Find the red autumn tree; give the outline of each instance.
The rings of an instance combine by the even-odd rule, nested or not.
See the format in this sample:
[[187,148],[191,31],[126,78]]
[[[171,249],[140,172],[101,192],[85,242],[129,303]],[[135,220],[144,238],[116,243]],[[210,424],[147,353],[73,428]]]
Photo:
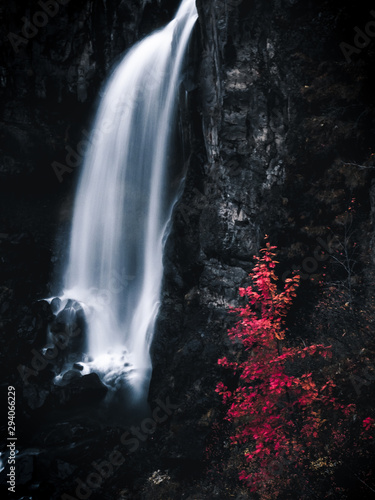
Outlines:
[[311,463],[322,455],[314,452],[323,448],[318,445],[324,431],[336,432],[336,442],[344,438],[337,425],[336,430],[329,428],[323,414],[324,408],[346,416],[354,409],[352,405],[345,408],[337,403],[332,396],[333,381],[329,380],[319,385],[313,380],[312,373],[304,373],[298,376],[290,373],[291,362],[297,358],[315,355],[332,357],[330,346],[312,345],[301,349],[282,346],[286,331],[284,322],[300,282],[297,274],[286,280],[283,290],[277,290],[275,270],[275,249],[268,241],[261,251],[261,257],[254,256],[256,263],[250,275],[253,285],[239,290],[240,296],[247,299],[246,305],[231,310],[240,317],[235,326],[228,332],[231,339],[243,346],[240,355],[244,361],[230,361],[225,357],[218,360],[219,364],[235,372],[239,377],[238,387],[231,392],[221,381],[215,390],[222,395],[224,403],[230,405],[226,418],[235,424],[236,432],[231,438],[233,444],[246,444],[245,456],[247,465],[239,477],[250,487],[251,491],[274,493],[282,481],[285,487],[296,474],[301,474],[307,462]]

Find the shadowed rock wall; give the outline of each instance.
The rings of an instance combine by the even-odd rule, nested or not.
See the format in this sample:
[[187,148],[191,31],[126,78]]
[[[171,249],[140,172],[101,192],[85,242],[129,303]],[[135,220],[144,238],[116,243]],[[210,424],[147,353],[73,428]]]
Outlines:
[[[364,2],[277,0],[197,0],[199,19],[192,40],[180,96],[179,133],[182,140],[175,153],[176,168],[184,164],[186,176],[184,193],[176,208],[165,254],[165,279],[158,328],[152,351],[154,369],[149,398],[153,408],[155,400],[173,402],[173,411],[147,442],[141,459],[135,452],[127,461],[128,473],[118,468],[113,485],[129,485],[146,470],[172,467],[195,471],[202,468],[202,457],[214,423],[220,416],[221,404],[214,391],[217,381],[225,377],[216,361],[231,350],[226,331],[233,320],[228,315],[228,305],[237,303],[237,287],[244,284],[265,232],[280,249],[280,275],[313,258],[318,236],[326,241],[334,224],[354,197],[358,202],[357,239],[361,250],[356,278],[363,298],[372,288],[363,275],[373,273],[373,246],[374,188],[373,183],[375,50],[372,36],[355,44],[356,26],[363,30],[373,18]],[[89,127],[103,82],[116,61],[134,42],[171,18],[179,2],[71,1],[66,4],[15,53],[7,36],[11,32],[22,36],[23,16],[33,19],[35,12],[43,9],[35,2],[6,2],[0,11],[2,19],[0,82],[0,176],[2,183],[2,228],[0,232],[1,267],[2,367],[10,357],[16,361],[10,377],[21,395],[24,388],[15,366],[30,363],[30,349],[42,347],[49,312],[29,304],[37,297],[42,297],[59,253],[51,263],[53,243],[57,229],[71,220],[73,181],[82,159],[77,148]],[[63,457],[67,464],[89,464],[93,456],[103,459],[103,443],[110,448],[119,444],[112,427],[90,451],[78,449]],[[47,398],[51,375],[46,368],[25,393],[25,421],[33,416],[28,397],[40,409],[40,393]],[[83,421],[72,427],[56,442],[57,451],[78,435],[97,440],[97,423]],[[315,305],[316,293],[308,267],[300,290],[300,314]],[[55,161],[71,168],[60,183],[50,164]],[[48,438],[46,429],[33,435],[38,443]],[[49,453],[37,460],[38,464],[54,463]],[[66,490],[65,475],[57,474],[61,492]],[[48,466],[42,480],[52,489]],[[343,53],[342,42],[355,47]],[[103,390],[91,381],[94,392]],[[314,272],[323,272],[319,263]]]

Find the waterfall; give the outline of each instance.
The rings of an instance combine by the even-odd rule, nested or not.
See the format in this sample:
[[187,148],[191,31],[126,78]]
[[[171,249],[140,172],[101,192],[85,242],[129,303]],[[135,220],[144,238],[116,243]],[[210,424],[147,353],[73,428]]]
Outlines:
[[[126,377],[135,394],[141,394],[147,389],[151,372],[150,347],[158,311],[163,273],[163,247],[168,225],[178,191],[170,187],[171,181],[167,166],[171,163],[170,150],[183,59],[197,15],[195,0],[183,0],[175,18],[163,29],[152,34],[137,44],[129,51],[110,77],[104,92],[91,133],[90,145],[86,152],[75,201],[68,261],[64,277],[63,306],[70,299],[79,302],[85,311],[88,331],[87,344],[90,361],[87,366],[101,374],[104,381],[109,383],[116,378]],[[176,164],[181,163],[181,158],[174,158]]]

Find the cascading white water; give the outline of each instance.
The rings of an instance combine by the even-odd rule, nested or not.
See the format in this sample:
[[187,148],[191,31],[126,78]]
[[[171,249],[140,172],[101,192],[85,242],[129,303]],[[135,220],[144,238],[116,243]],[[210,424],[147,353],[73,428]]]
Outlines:
[[70,248],[64,283],[63,302],[72,298],[83,305],[88,323],[88,352],[92,360],[90,368],[101,372],[106,382],[116,377],[127,376],[136,394],[142,393],[148,385],[151,368],[149,351],[158,310],[163,272],[163,242],[175,200],[168,186],[167,168],[179,85],[183,60],[191,33],[197,18],[195,0],[183,0],[174,20],[163,29],[150,35],[130,50],[110,78],[101,101],[92,133],[91,144],[87,151],[75,201]]

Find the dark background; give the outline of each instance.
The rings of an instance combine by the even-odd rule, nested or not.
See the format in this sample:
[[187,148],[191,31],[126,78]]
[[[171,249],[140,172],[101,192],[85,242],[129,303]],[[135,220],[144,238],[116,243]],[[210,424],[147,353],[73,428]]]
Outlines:
[[[333,345],[332,372],[337,372],[339,396],[358,405],[359,417],[373,415],[373,381],[369,379],[359,395],[353,388],[350,375],[360,376],[373,359],[374,193],[374,36],[348,62],[339,44],[354,44],[355,26],[362,30],[374,19],[366,2],[275,0],[197,0],[199,16],[188,54],[182,90],[189,90],[188,107],[181,105],[178,122],[179,146],[174,162],[187,168],[185,190],[173,218],[173,228],[166,248],[163,296],[153,350],[154,371],[149,396],[150,408],[169,397],[179,408],[133,453],[126,454],[126,461],[89,498],[251,498],[238,483],[234,459],[224,444],[227,437],[225,427],[216,435],[213,430],[223,417],[222,405],[214,390],[217,382],[226,377],[216,363],[231,348],[226,333],[230,320],[228,306],[236,303],[238,286],[243,286],[266,233],[280,249],[278,275],[300,267],[304,276],[289,322],[291,342],[320,342]],[[85,130],[89,130],[103,85],[112,69],[131,45],[172,18],[180,2],[155,1],[70,0],[16,53],[8,38],[9,32],[22,35],[23,17],[31,18],[42,9],[36,1],[2,1],[0,7],[1,28],[0,45],[0,357],[4,407],[8,384],[17,387],[17,432],[21,454],[16,498],[60,498],[64,493],[75,496],[76,478],[86,479],[93,460],[101,461],[117,446],[127,421],[113,423],[98,411],[104,392],[99,380],[77,381],[61,393],[52,386],[53,363],[24,384],[18,366],[31,366],[32,352],[42,349],[51,312],[44,302],[35,302],[55,292],[67,245],[75,185],[81,161],[59,181],[52,167],[53,161],[66,164],[67,146],[76,151]],[[346,242],[354,263],[349,276],[341,261],[310,262],[321,238],[328,246],[332,236]],[[336,498],[372,498],[372,492],[358,480],[371,466],[371,451],[364,466],[358,458],[348,458],[355,473],[337,472],[349,495]],[[171,477],[156,484],[147,480],[159,469]],[[315,494],[322,499],[327,491],[323,478]],[[344,217],[353,198],[355,214],[350,220]],[[291,498],[297,498],[300,490],[297,481]],[[217,451],[207,456],[208,445]]]

